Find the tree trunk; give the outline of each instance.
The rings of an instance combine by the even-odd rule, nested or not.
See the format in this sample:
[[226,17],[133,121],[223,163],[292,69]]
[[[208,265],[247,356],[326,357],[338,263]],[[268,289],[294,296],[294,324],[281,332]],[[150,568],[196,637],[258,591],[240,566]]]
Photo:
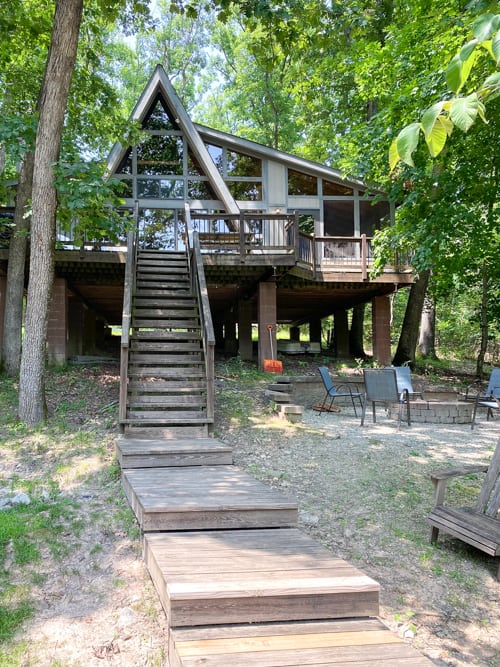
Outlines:
[[22,323],[26,254],[29,225],[29,220],[26,216],[26,207],[32,194],[34,155],[30,150],[24,157],[20,172],[16,198],[13,233],[10,241],[5,303],[4,325],[2,355],[3,366],[6,373],[10,378],[19,376],[22,340]]
[[363,343],[364,326],[365,308],[366,304],[359,304],[353,307],[352,312],[351,329],[350,327],[349,338],[350,352],[351,356],[355,358],[364,359],[366,356]]
[[483,374],[483,367],[488,344],[488,334],[489,330],[488,319],[488,294],[489,290],[488,267],[486,262],[484,261],[481,269],[482,277],[482,295],[480,309],[480,324],[481,336],[480,347],[476,361],[476,374],[480,379]]
[[397,349],[393,360],[393,364],[398,366],[408,364],[413,365],[415,361],[415,354],[419,331],[419,326],[426,292],[430,274],[430,270],[425,270],[420,275],[418,279],[411,287],[404,318],[400,335]]
[[425,359],[437,359],[435,347],[435,302],[433,298],[428,295],[425,295],[420,324],[420,333],[417,350],[420,356]]
[[58,161],[66,107],[77,51],[79,30],[83,7],[83,0],[57,0],[50,48],[39,100],[39,120],[35,148],[32,201],[32,225],[29,279],[24,341],[21,359],[19,393],[19,418],[29,425],[35,425],[45,419],[45,392],[44,381],[48,314],[54,269],[55,217],[57,204],[52,165]]

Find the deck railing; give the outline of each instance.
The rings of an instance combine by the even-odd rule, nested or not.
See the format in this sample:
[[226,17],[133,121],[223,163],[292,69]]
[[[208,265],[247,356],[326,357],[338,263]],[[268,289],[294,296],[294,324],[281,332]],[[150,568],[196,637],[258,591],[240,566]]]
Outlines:
[[266,214],[243,212],[239,214],[228,215],[224,214],[207,214],[190,212],[190,218],[193,231],[197,231],[198,235],[201,253],[219,253],[239,255],[243,257],[254,254],[289,254],[296,257],[298,251],[298,216],[294,214]]
[[[126,413],[128,382],[128,365],[130,341],[130,332],[132,321],[132,296],[135,290],[135,283],[138,240],[137,228],[128,232],[127,245],[127,257],[125,269],[124,292],[122,318],[121,350],[120,355],[120,385],[119,408],[119,422],[121,423],[126,417]],[[136,223],[138,218],[137,207],[134,215]]]
[[186,206],[185,213],[186,231],[187,229],[186,240],[187,252],[192,291],[198,298],[201,328],[203,349],[205,362],[206,383],[207,418],[212,421],[214,417],[215,356],[215,338],[204,270],[199,239],[199,232],[193,228],[188,205]]

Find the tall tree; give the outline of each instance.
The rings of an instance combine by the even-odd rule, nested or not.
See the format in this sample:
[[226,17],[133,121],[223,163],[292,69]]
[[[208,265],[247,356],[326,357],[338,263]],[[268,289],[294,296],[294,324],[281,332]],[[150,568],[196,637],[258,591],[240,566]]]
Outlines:
[[31,426],[44,420],[46,411],[44,378],[45,360],[45,349],[48,320],[48,310],[53,278],[55,242],[55,217],[57,204],[53,165],[58,161],[65,113],[77,51],[79,31],[83,8],[83,0],[58,0],[55,11],[51,41],[40,97],[39,118],[34,157],[32,200],[32,221],[29,282],[27,302],[25,339],[22,353],[19,392],[19,418]]

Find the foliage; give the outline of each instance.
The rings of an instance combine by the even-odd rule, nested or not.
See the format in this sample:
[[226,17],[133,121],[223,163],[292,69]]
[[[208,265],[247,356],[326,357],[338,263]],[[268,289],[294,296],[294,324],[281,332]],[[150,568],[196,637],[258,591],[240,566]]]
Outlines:
[[93,162],[76,162],[71,164],[58,164],[55,169],[56,178],[55,182],[59,199],[58,220],[62,229],[72,232],[73,236],[72,240],[77,244],[92,241],[109,240],[116,242],[122,241],[132,223],[130,215],[119,211],[119,207],[125,202],[117,196],[122,183],[118,179],[104,180],[105,164]]
[[417,147],[421,131],[423,134],[430,154],[433,158],[440,154],[455,126],[466,133],[479,116],[486,123],[485,102],[496,97],[500,92],[500,71],[490,75],[474,90],[468,94],[460,94],[480,59],[479,50],[484,49],[491,57],[498,68],[500,64],[500,14],[486,13],[475,19],[472,29],[472,37],[451,60],[445,71],[445,77],[449,90],[455,95],[450,99],[445,99],[435,103],[425,111],[420,122],[414,122],[403,128],[391,144],[389,158],[391,170],[395,168],[400,160],[411,166],[415,166],[412,156]]

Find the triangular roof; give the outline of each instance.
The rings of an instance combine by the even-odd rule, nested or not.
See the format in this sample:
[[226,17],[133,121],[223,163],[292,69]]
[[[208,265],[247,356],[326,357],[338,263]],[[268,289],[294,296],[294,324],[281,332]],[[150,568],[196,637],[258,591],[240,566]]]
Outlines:
[[[159,96],[163,99],[175,123],[186,136],[189,146],[209,180],[212,187],[229,213],[239,213],[239,208],[211,157],[204,142],[221,144],[236,151],[245,151],[257,157],[279,161],[294,170],[307,173],[354,187],[367,188],[366,184],[359,180],[345,177],[337,170],[317,162],[293,155],[270,147],[192,122],[188,114],[162,66],[157,65],[149,81],[131,113],[130,119],[143,123]],[[116,143],[110,153],[108,159],[108,173],[114,173],[129,147]]]
[[[157,65],[153,74],[133,110],[131,116],[131,120],[136,120],[142,123],[150,110],[152,105],[159,94],[163,97],[178,126],[182,130],[186,137],[190,148],[209,179],[214,190],[222,202],[227,212],[237,214],[239,213],[239,208],[236,203],[222,177],[216,167],[205,145],[173,87],[165,71],[161,65]],[[114,172],[128,148],[116,143],[108,158],[108,170],[110,174]]]

